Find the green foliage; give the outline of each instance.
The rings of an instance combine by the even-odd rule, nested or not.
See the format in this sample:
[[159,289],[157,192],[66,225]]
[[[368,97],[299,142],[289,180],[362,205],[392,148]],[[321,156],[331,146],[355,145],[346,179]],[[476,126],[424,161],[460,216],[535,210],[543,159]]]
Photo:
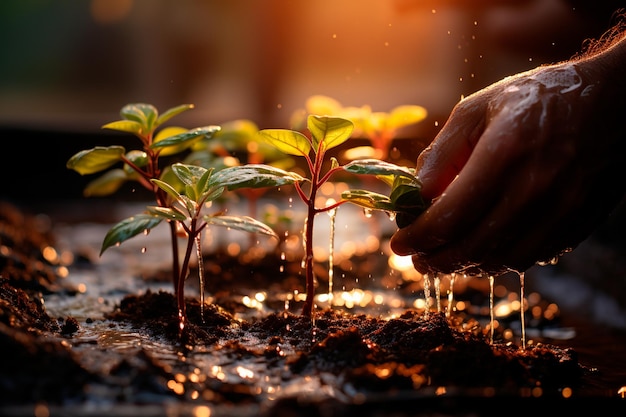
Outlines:
[[[301,187],[301,181],[294,182],[298,195],[308,208],[305,224],[305,245],[306,297],[302,312],[306,316],[312,316],[314,289],[313,260],[313,228],[315,217],[318,213],[332,210],[347,202],[372,210],[380,210],[395,214],[398,226],[403,227],[410,223],[426,206],[420,194],[421,184],[415,173],[411,169],[376,159],[355,160],[343,166],[334,158],[330,158],[330,168],[324,173],[322,169],[325,159],[326,151],[340,145],[350,138],[354,130],[354,123],[346,118],[330,116],[309,115],[307,119],[307,129],[310,136],[296,130],[282,129],[267,129],[259,131],[260,138],[285,153],[306,158],[309,174],[307,181],[310,186],[307,194]],[[317,190],[335,173],[342,171],[360,175],[373,175],[392,187],[389,196],[365,190],[350,190],[343,193],[339,202],[320,208],[315,206]]]
[[78,152],[67,161],[66,166],[82,175],[95,174],[106,170],[119,163],[123,164],[121,168],[113,174],[108,172],[97,178],[88,184],[84,192],[84,196],[104,196],[113,194],[118,191],[123,184],[129,181],[138,182],[152,192],[153,188],[149,180],[159,178],[162,172],[158,162],[160,157],[178,154],[188,150],[196,142],[204,138],[210,138],[220,130],[220,126],[206,126],[189,130],[181,127],[169,127],[162,129],[157,133],[157,129],[175,116],[193,108],[191,104],[182,105],[169,109],[160,115],[157,109],[152,104],[138,103],[125,105],[119,113],[123,119],[105,124],[103,128],[132,134],[139,139],[138,148],[128,151],[122,146],[97,147]]
[[368,159],[354,161],[343,166],[345,170],[352,173],[364,175],[374,175],[391,187],[389,196],[365,190],[347,190],[342,193],[341,199],[370,210],[379,210],[391,213],[395,216],[396,224],[401,228],[406,227],[426,209],[427,205],[421,194],[421,182],[412,169],[377,160]]
[[[212,138],[221,128],[217,126],[200,127],[190,130],[175,126],[161,127],[176,115],[193,108],[192,104],[173,107],[160,115],[157,109],[149,104],[137,103],[124,106],[120,112],[122,119],[103,125],[104,129],[111,129],[132,134],[139,139],[140,147],[127,151],[124,146],[97,147],[76,153],[67,161],[66,166],[82,175],[102,173],[99,177],[89,183],[84,192],[84,196],[105,196],[115,193],[126,181],[136,181],[153,193],[156,204],[148,206],[145,211],[120,221],[109,230],[103,240],[100,256],[108,249],[136,236],[147,232],[164,221],[170,226],[173,259],[172,278],[178,303],[181,334],[185,326],[186,319],[184,293],[184,284],[189,271],[189,263],[195,246],[199,264],[202,265],[201,232],[209,225],[278,237],[270,227],[250,216],[228,216],[223,213],[202,213],[206,203],[214,201],[225,192],[247,188],[265,188],[291,184],[305,180],[301,176],[272,166],[260,164],[237,165],[228,167],[203,166],[178,162],[168,166],[160,166],[160,157],[178,155],[182,161],[193,153],[195,144]],[[177,237],[179,229],[186,233],[187,241],[182,266],[179,260]],[[204,297],[203,273],[200,269],[201,297]],[[206,159],[213,166],[214,159]]]
[[383,160],[387,159],[392,141],[398,138],[398,134],[402,128],[419,123],[426,118],[427,112],[424,107],[417,105],[399,105],[387,112],[379,111],[373,111],[370,106],[364,105],[359,107],[353,106],[344,106],[337,100],[331,97],[322,95],[313,95],[306,100],[305,107],[293,113],[291,123],[294,130],[302,130],[307,114],[322,114],[350,120],[354,125],[354,137],[365,138],[369,140],[375,157]]
[[[194,247],[198,258],[198,264],[202,266],[201,234],[209,225],[278,237],[271,227],[251,216],[230,216],[223,213],[204,213],[205,208],[228,191],[248,191],[252,202],[259,194],[250,191],[292,184],[307,207],[305,238],[306,299],[302,312],[311,317],[314,294],[313,258],[313,231],[315,215],[335,209],[346,202],[368,209],[395,213],[399,227],[403,227],[426,208],[420,194],[421,184],[413,170],[376,159],[355,160],[343,166],[333,157],[326,159],[327,151],[346,142],[355,131],[355,123],[345,117],[312,115],[307,116],[307,133],[288,129],[257,129],[253,123],[245,120],[234,121],[224,130],[219,126],[209,126],[187,129],[176,126],[163,127],[164,123],[194,106],[188,104],[174,107],[161,114],[151,104],[137,103],[124,106],[120,113],[123,119],[105,124],[103,128],[129,133],[139,138],[139,146],[128,151],[124,146],[97,147],[76,153],[67,161],[66,166],[82,175],[102,173],[85,187],[84,196],[105,196],[115,193],[126,181],[135,181],[153,193],[156,204],[147,206],[145,211],[120,221],[109,230],[103,241],[100,253],[140,234],[145,233],[165,221],[170,227],[173,260],[172,277],[178,304],[181,333],[186,323],[184,285]],[[340,172],[374,176],[391,187],[389,196],[365,190],[350,190],[343,193],[340,201],[321,207],[315,207],[317,190],[335,174]],[[260,163],[265,160],[286,161],[285,155],[305,158],[309,170],[307,178],[277,166]],[[399,109],[387,118],[388,126],[400,126],[414,109]],[[178,237],[180,230],[187,236],[182,265],[179,260]],[[244,149],[251,163],[243,164],[234,160],[230,153]],[[160,166],[161,156],[179,156],[179,161],[167,166]],[[202,303],[204,296],[203,272],[199,270]]]

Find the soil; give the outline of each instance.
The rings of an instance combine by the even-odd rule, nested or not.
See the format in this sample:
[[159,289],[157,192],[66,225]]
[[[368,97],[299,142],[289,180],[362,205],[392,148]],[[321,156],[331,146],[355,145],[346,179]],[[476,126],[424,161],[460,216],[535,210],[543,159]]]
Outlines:
[[[490,398],[507,398],[511,407],[521,402],[542,406],[543,401],[596,397],[605,390],[590,390],[596,370],[581,363],[575,348],[535,340],[523,347],[505,334],[511,327],[499,326],[492,341],[483,314],[428,312],[409,306],[388,318],[364,310],[318,307],[312,320],[299,314],[301,304],[295,299],[288,301],[272,294],[292,293],[303,284],[297,261],[279,282],[275,276],[280,254],[272,252],[249,258],[218,252],[205,256],[205,269],[223,276],[206,284],[211,301],[202,307],[196,295],[187,297],[188,325],[180,338],[175,297],[169,291],[147,291],[124,295],[119,303],[103,303],[104,317],[80,320],[72,316],[51,317],[42,300],[47,293],[73,298],[81,291],[65,282],[59,264],[46,252],[55,247],[55,235],[35,217],[8,203],[0,204],[0,403],[5,415],[30,415],[40,406],[53,416],[57,410],[74,410],[72,415],[97,415],[105,409],[107,415],[134,415],[140,410],[143,415],[257,415],[268,416],[313,415],[335,416],[357,412],[363,415],[427,415],[474,415],[475,410],[488,411]],[[141,340],[130,348],[115,350],[101,343],[107,328],[114,331],[124,325]],[[360,255],[336,276],[370,275],[377,266],[367,254]],[[467,287],[455,296],[485,306],[489,298],[483,284]],[[261,310],[242,302],[241,294],[254,294],[263,289],[267,297]],[[80,336],[82,330],[97,326],[105,331],[90,338]],[[168,271],[158,271],[144,280],[167,281]],[[74,262],[90,263],[88,258],[76,252]],[[557,320],[551,323],[533,323],[537,327],[559,325]],[[409,282],[396,291],[413,292]]]

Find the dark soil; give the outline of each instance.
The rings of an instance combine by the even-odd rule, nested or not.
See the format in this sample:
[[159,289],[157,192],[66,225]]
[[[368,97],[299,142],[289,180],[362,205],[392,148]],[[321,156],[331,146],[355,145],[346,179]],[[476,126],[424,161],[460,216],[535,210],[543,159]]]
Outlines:
[[[33,217],[8,204],[0,204],[0,403],[6,407],[46,404],[50,409],[106,400],[118,405],[182,404],[203,405],[229,411],[223,415],[243,415],[251,409],[254,415],[340,415],[354,411],[364,415],[404,415],[407,406],[461,416],[474,404],[487,409],[480,401],[499,396],[514,401],[561,399],[570,389],[575,397],[584,397],[585,380],[594,372],[580,363],[575,350],[546,343],[531,343],[524,349],[497,334],[493,344],[480,322],[468,315],[447,316],[441,313],[408,309],[394,318],[383,319],[365,312],[348,312],[337,309],[317,309],[313,320],[300,315],[296,301],[286,310],[282,300],[275,300],[276,311],[256,313],[230,296],[234,292],[264,287],[271,295],[274,285],[297,286],[302,281],[291,277],[276,285],[274,277],[263,277],[264,266],[269,269],[278,262],[272,253],[247,264],[239,259],[228,259],[224,253],[206,259],[207,270],[224,271],[225,278],[206,288],[215,301],[201,309],[198,299],[187,298],[188,325],[180,339],[175,298],[171,293],[161,291],[125,296],[119,304],[111,307],[105,318],[112,329],[118,323],[128,323],[146,337],[170,347],[180,359],[172,363],[142,347],[99,373],[85,366],[87,350],[74,348],[73,337],[83,325],[72,317],[51,317],[42,302],[42,295],[56,291],[72,298],[76,290],[65,286],[58,275],[58,266],[47,260],[43,249],[55,246],[55,237]],[[254,364],[275,381],[318,380],[323,388],[338,394],[333,397],[317,395],[308,390],[268,400],[268,391],[250,378],[228,379],[216,373],[206,373],[191,364],[193,355],[220,355],[231,363]]]

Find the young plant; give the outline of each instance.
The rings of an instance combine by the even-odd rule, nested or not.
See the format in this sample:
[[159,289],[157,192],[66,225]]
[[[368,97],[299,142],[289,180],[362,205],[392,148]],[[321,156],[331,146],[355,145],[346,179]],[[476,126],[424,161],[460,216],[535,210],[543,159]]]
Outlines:
[[154,179],[150,181],[171,197],[168,206],[148,206],[146,212],[135,215],[120,222],[111,228],[105,237],[102,245],[101,254],[111,246],[115,246],[130,238],[153,228],[164,220],[182,230],[187,239],[186,247],[182,265],[175,275],[179,278],[174,282],[177,300],[180,335],[184,331],[186,323],[186,311],[184,293],[184,283],[189,273],[189,266],[194,247],[198,261],[201,299],[201,310],[204,306],[204,278],[201,241],[201,232],[209,225],[221,226],[226,228],[269,235],[278,238],[273,230],[265,224],[249,216],[231,216],[224,213],[203,214],[203,208],[222,195],[225,190],[231,191],[247,187],[255,188],[264,187],[273,187],[290,184],[304,180],[298,175],[265,165],[245,165],[226,168],[218,171],[198,166],[176,163],[171,166],[171,171],[179,182]]
[[[219,170],[194,165],[178,163],[163,168],[159,166],[159,156],[165,154],[172,155],[189,148],[192,143],[219,130],[218,126],[213,126],[181,132],[179,127],[173,135],[154,135],[155,129],[170,118],[192,107],[187,105],[176,107],[160,116],[152,105],[127,105],[121,110],[124,120],[108,124],[103,127],[134,133],[140,139],[144,149],[127,152],[122,146],[98,147],[76,153],[67,163],[67,167],[84,175],[112,169],[88,185],[85,195],[106,195],[115,192],[123,182],[134,179],[153,192],[157,206],[147,206],[146,211],[121,221],[112,227],[105,236],[100,253],[154,227],[166,220],[170,227],[172,244],[174,293],[177,299],[180,335],[184,330],[187,322],[184,295],[184,283],[189,271],[189,263],[195,246],[198,258],[202,308],[204,304],[204,279],[202,267],[201,233],[209,224],[275,236],[271,228],[249,216],[228,216],[223,213],[209,215],[202,212],[205,205],[220,197],[225,190],[231,191],[248,187],[252,188],[275,187],[303,181],[302,176],[267,165],[253,164],[230,167]],[[177,235],[180,230],[188,237],[182,267],[179,260]],[[123,161],[124,169],[113,169],[113,164]]]
[[[116,193],[126,182],[137,182],[154,196],[156,204],[161,207],[168,207],[169,203],[166,192],[153,183],[152,179],[159,179],[168,172],[161,164],[161,157],[181,154],[202,138],[210,138],[220,130],[220,126],[209,126],[188,130],[181,127],[172,126],[162,128],[163,125],[174,117],[194,107],[190,103],[171,108],[161,114],[153,105],[145,103],[132,103],[124,106],[120,112],[121,120],[105,124],[102,128],[129,133],[139,139],[139,146],[134,149],[127,151],[126,147],[116,145],[105,147],[99,146],[76,153],[67,161],[66,166],[82,175],[87,175],[105,172],[97,178],[88,183],[82,194],[87,197],[107,196]],[[174,289],[178,288],[180,266],[176,224],[169,222],[172,251]],[[122,167],[117,166],[121,163]]]
[[[185,159],[186,163],[204,166],[211,163],[217,159],[223,161],[230,166],[246,164],[265,164],[284,169],[291,169],[295,164],[295,158],[285,154],[266,142],[258,140],[258,126],[253,121],[246,119],[236,119],[221,124],[221,129],[211,138],[204,139],[194,143],[191,148],[193,152]],[[245,200],[248,210],[248,216],[259,219],[258,204],[261,197],[265,195],[269,188],[244,188],[237,191]],[[249,247],[254,245],[254,235],[250,235]]]
[[[259,135],[266,141],[285,153],[305,158],[309,172],[308,183],[308,191],[305,191],[298,181],[294,183],[297,194],[307,207],[307,213],[304,226],[306,291],[305,301],[302,310],[304,316],[312,316],[315,282],[313,268],[313,237],[314,221],[317,214],[335,209],[343,203],[350,202],[369,209],[382,210],[393,213],[408,211],[412,217],[422,211],[419,181],[409,169],[379,160],[371,159],[353,162],[341,167],[336,158],[332,157],[326,162],[326,152],[349,139],[354,129],[354,124],[350,120],[338,117],[309,115],[307,121],[308,136],[296,130],[282,129],[264,129],[259,131]],[[390,197],[364,190],[359,190],[344,192],[340,201],[323,207],[316,207],[315,203],[318,189],[326,182],[330,180],[331,176],[341,170],[357,174],[375,175],[394,187]],[[324,172],[323,165],[329,162],[330,166]]]
[[[305,109],[295,112],[292,118],[292,124],[296,129],[303,124],[303,114],[323,114],[345,118],[352,121],[355,126],[353,136],[364,138],[370,142],[371,146],[368,150],[360,148],[353,148],[348,151],[352,154],[361,154],[365,153],[374,158],[382,160],[388,160],[393,140],[397,139],[400,129],[420,122],[426,118],[427,112],[424,107],[417,105],[399,105],[387,112],[379,111],[372,111],[371,107],[366,105],[360,107],[350,106],[344,106],[334,98],[323,95],[313,95],[306,100]],[[355,159],[348,154],[349,159]]]

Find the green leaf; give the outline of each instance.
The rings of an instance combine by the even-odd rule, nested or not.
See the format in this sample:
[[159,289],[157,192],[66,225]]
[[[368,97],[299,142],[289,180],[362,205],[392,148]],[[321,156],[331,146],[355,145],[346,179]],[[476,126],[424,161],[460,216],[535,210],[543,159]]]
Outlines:
[[203,202],[212,201],[213,201],[220,197],[223,193],[225,189],[224,187],[215,187],[217,188],[209,189],[202,194],[202,198]]
[[125,119],[134,121],[140,123],[145,128],[147,132],[151,132],[154,127],[154,123],[158,115],[158,111],[153,105],[145,103],[132,103],[125,106],[121,109],[121,116]]
[[171,168],[179,179],[187,186],[195,186],[201,179],[208,174],[210,176],[213,170],[214,169],[207,169],[203,167],[195,165],[191,165],[180,163],[176,163],[172,165],[171,164]]
[[139,150],[132,150],[128,152],[127,152],[125,156],[126,159],[131,162],[138,167],[144,167],[148,165],[148,156],[146,152]]
[[307,99],[305,103],[305,107],[308,113],[312,114],[329,115],[336,115],[342,110],[342,106],[339,101],[331,97],[323,95],[312,95]]
[[109,147],[97,147],[87,150],[80,151],[71,157],[66,164],[67,168],[72,169],[83,175],[91,174],[102,171],[112,166],[116,163],[120,161],[125,152],[125,148],[121,146],[111,146]]
[[155,216],[161,217],[166,220],[177,221],[184,221],[188,218],[185,215],[171,208],[166,207],[154,206],[148,206],[147,209],[148,213]]
[[225,168],[214,173],[210,181],[213,186],[224,186],[231,191],[242,188],[252,188],[275,187],[292,184],[296,182],[301,182],[307,180],[294,172],[289,172],[272,166],[260,164],[248,164],[246,165]]
[[407,178],[418,183],[419,181],[411,169],[376,159],[363,159],[350,162],[342,167],[348,172],[356,174],[361,174],[383,176],[387,176],[389,175],[406,177]]
[[402,228],[413,222],[428,206],[421,194],[421,186],[417,186],[414,184],[408,184],[397,181],[390,195],[390,197],[394,211],[397,213],[396,220],[396,224],[401,228]]
[[108,129],[125,132],[137,135],[142,135],[144,127],[141,123],[135,121],[129,120],[120,120],[118,121],[111,122],[102,126],[103,129]]
[[294,130],[284,129],[264,129],[259,131],[259,137],[266,142],[272,145],[281,151],[287,154],[299,156],[308,156],[311,149],[311,144],[308,138],[303,134]]
[[417,105],[403,105],[394,108],[388,115],[386,122],[388,128],[396,129],[419,122],[426,118],[427,112],[425,108]]
[[233,151],[236,150],[246,150],[249,142],[257,139],[257,135],[259,130],[257,125],[252,121],[245,119],[237,119],[221,124],[221,130],[214,135],[214,138],[219,139],[219,143],[226,147],[226,149]]
[[278,237],[274,231],[266,224],[248,216],[230,216],[220,215],[216,216],[206,215],[202,217],[208,224],[226,227],[233,229],[256,233],[259,233],[272,236],[277,238]]
[[307,120],[307,129],[311,132],[313,139],[313,145],[317,151],[318,148],[321,141],[324,151],[330,149],[339,145],[346,141],[351,135],[354,129],[354,124],[350,120],[338,117],[324,116],[310,115]]
[[157,179],[151,179],[151,182],[155,184],[160,188],[163,190],[172,197],[175,201],[181,200],[181,194],[171,185],[164,181]]
[[341,198],[348,202],[362,207],[368,209],[377,210],[381,210],[390,212],[394,211],[391,201],[388,196],[366,190],[348,190],[341,193]]
[[[187,133],[189,130],[185,128],[176,126],[171,126],[161,129],[153,138],[152,144],[153,144],[163,141],[165,139],[181,134]],[[182,144],[158,148],[160,149],[159,156],[168,156],[177,154],[184,151],[190,147],[190,143],[180,143]]]
[[186,148],[191,146],[194,142],[206,137],[210,137],[220,130],[220,126],[207,126],[193,129],[189,131],[155,141],[150,147],[153,149],[162,148],[173,146],[183,146]]
[[179,114],[183,113],[183,112],[194,108],[194,104],[184,104],[168,109],[162,114],[158,117],[155,126],[156,128]]
[[114,169],[109,171],[108,171],[96,179],[88,183],[83,192],[84,197],[98,197],[111,195],[115,193],[125,182],[129,180],[129,175],[122,169]]
[[421,194],[421,189],[412,185],[403,184],[393,189],[389,199],[393,202],[396,211],[422,211],[426,208],[426,204]]
[[[180,197],[186,196],[190,200],[195,202],[199,202],[200,200],[200,196],[196,189],[195,184],[193,185],[185,185],[183,195]],[[187,207],[193,207],[197,206],[195,204]]]
[[195,199],[192,199],[188,196],[184,194],[180,194],[179,201],[183,204],[187,211],[189,215],[189,217],[193,217],[195,218],[199,212],[201,208],[198,204],[197,204]]
[[139,214],[126,219],[118,223],[109,230],[106,235],[103,242],[100,253],[100,257],[108,247],[117,245],[137,235],[153,228],[159,224],[163,219],[163,218],[147,214]]
[[211,185],[210,181],[209,181],[212,175],[213,171],[213,169],[207,169],[204,174],[200,177],[195,185],[196,188],[200,196],[204,196],[210,189]]

